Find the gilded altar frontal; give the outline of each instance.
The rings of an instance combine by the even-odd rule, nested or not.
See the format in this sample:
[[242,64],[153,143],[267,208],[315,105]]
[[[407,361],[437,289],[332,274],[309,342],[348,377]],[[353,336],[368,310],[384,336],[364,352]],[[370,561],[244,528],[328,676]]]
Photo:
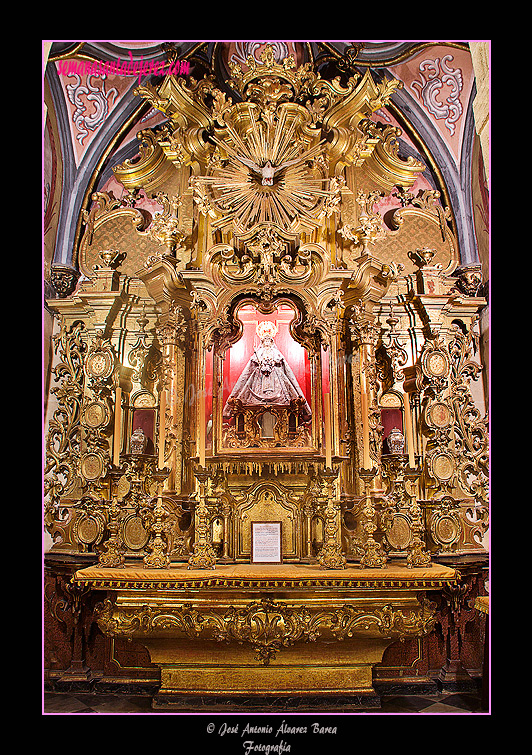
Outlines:
[[[44,675],[45,690],[145,695],[153,712],[379,712],[384,694],[475,692],[481,711],[489,711],[489,56],[490,42],[82,41],[44,43],[44,309],[43,313]],[[248,752],[261,739],[247,723]]]

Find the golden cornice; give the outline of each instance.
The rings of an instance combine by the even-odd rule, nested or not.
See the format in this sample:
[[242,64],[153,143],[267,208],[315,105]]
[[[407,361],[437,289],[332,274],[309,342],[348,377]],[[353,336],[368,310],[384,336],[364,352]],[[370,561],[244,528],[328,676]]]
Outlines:
[[323,119],[323,126],[325,130],[343,127],[344,128],[355,129],[363,119],[369,117],[371,113],[386,105],[395,90],[402,87],[402,82],[395,79],[389,79],[377,84],[374,80],[368,69],[360,79],[350,79],[350,85],[342,98],[329,108]]
[[178,261],[170,255],[163,255],[148,261],[148,262],[142,269],[137,272],[137,276],[142,280],[150,295],[159,305],[168,304],[172,301],[179,302],[184,296],[187,303],[190,303],[190,297],[186,291],[186,287],[180,273],[177,269]]
[[425,166],[411,158],[405,161],[398,157],[398,138],[400,131],[391,127],[383,127],[370,121],[371,113],[388,104],[393,93],[403,85],[396,78],[376,84],[368,69],[355,88],[340,101],[335,104],[323,115],[322,126],[324,132],[330,132],[332,136],[327,145],[328,156],[331,165],[342,164],[352,164],[358,168],[366,170],[381,187],[389,190],[396,184],[411,186]]
[[205,141],[205,133],[212,133],[215,125],[214,116],[204,102],[205,97],[212,96],[217,92],[213,77],[205,77],[198,81],[191,78],[188,86],[183,78],[168,75],[157,89],[150,84],[135,88],[134,93],[150,103],[155,108],[168,117],[169,121],[162,133],[156,139],[169,161],[179,167],[184,164],[192,164],[195,160],[199,164],[204,164],[212,151],[212,145]]
[[366,302],[370,308],[385,296],[393,279],[393,271],[370,254],[365,253],[354,260],[352,264],[354,269],[344,294],[344,305],[348,307],[360,302]]
[[405,161],[398,156],[399,145],[398,138],[402,132],[399,128],[380,124],[374,124],[373,133],[380,136],[374,149],[365,161],[364,166],[365,171],[387,191],[391,191],[396,186],[404,186],[409,187],[413,185],[419,175],[425,171],[426,166],[410,156]]
[[126,159],[122,164],[112,167],[118,181],[128,190],[142,187],[147,193],[161,187],[167,179],[174,171],[172,164],[168,161],[154,133],[150,128],[137,132],[136,137],[140,143],[139,151],[140,159],[134,162]]
[[206,89],[211,92],[215,87],[211,79],[205,78],[197,82],[192,79],[193,85],[187,86],[184,78],[176,78],[175,76],[167,75],[160,86],[156,88],[150,84],[138,87],[134,90],[135,94],[150,102],[152,106],[164,114],[180,127],[198,128],[211,130],[213,126],[213,120],[207,108],[203,104],[198,96]]

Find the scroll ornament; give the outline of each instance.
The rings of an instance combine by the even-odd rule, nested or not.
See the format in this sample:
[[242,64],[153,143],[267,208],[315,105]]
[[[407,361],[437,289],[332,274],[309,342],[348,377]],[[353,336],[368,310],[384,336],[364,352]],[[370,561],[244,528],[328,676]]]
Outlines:
[[[429,341],[421,357],[421,363],[427,386],[428,404],[425,415],[431,437],[427,444],[427,469],[430,477],[435,480],[440,488],[451,493],[453,485],[458,485],[479,503],[487,503],[489,474],[488,470],[489,454],[488,443],[487,416],[482,417],[473,400],[470,387],[471,380],[478,380],[482,367],[473,358],[473,352],[477,347],[474,323],[466,334],[456,325],[451,340],[447,343]],[[449,384],[451,389],[449,397],[444,398],[443,394]]]
[[50,391],[57,396],[58,406],[50,421],[46,441],[45,494],[49,496],[47,524],[53,520],[53,511],[59,504],[61,497],[71,489],[77,478],[77,472],[81,449],[81,428],[80,421],[85,379],[84,366],[84,359],[87,348],[82,336],[85,326],[83,322],[77,320],[69,327],[63,322],[59,335],[54,336],[55,351],[60,353],[61,360],[53,370],[54,378],[60,383]]
[[116,608],[108,598],[96,608],[97,620],[100,629],[107,635],[129,637],[139,634],[143,635],[166,630],[176,631],[192,639],[203,637],[226,643],[250,644],[255,653],[255,659],[265,666],[269,665],[279,651],[298,642],[316,642],[322,637],[332,637],[338,641],[346,641],[359,633],[374,632],[384,638],[396,639],[421,636],[431,631],[434,625],[434,605],[422,597],[417,607],[407,613],[390,605],[368,609],[347,604],[337,607],[312,611],[303,606],[291,607],[286,603],[267,597],[250,603],[242,608],[230,606],[226,609],[198,608],[189,603],[167,609],[144,606],[137,608]]

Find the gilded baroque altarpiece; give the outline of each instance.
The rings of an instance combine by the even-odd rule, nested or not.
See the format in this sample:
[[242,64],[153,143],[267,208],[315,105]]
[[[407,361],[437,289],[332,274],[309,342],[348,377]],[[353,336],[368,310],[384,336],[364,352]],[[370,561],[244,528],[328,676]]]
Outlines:
[[[461,266],[451,214],[438,190],[410,191],[425,164],[399,155],[399,128],[371,120],[401,84],[392,78],[377,82],[369,69],[342,82],[321,78],[310,63],[297,67],[290,56],[278,63],[267,46],[260,60],[232,66],[229,97],[211,76],[198,80],[167,76],[159,86],[139,86],[136,95],[167,116],[162,126],[138,132],[139,156],[112,168],[125,194],[95,192],[83,218],[78,254],[80,280],[75,291],[47,302],[58,316],[53,410],[46,440],[46,526],[58,552],[95,554],[95,565],[74,575],[78,586],[111,591],[99,608],[98,626],[109,635],[140,637],[161,669],[165,692],[217,690],[213,659],[221,646],[233,677],[231,691],[373,690],[368,672],[391,641],[430,632],[435,618],[426,591],[456,587],[460,579],[452,558],[480,552],[487,525],[488,458],[487,419],[474,393],[481,371],[478,344],[478,312],[483,305],[478,268]],[[282,565],[250,564],[252,522],[282,522]],[[203,677],[194,665],[178,670],[180,656],[202,646]],[[378,204],[393,196],[398,207],[382,217]],[[151,214],[139,200],[150,196],[160,209]],[[291,679],[293,665],[310,669],[306,677]],[[250,675],[241,671],[252,660],[264,673]]]

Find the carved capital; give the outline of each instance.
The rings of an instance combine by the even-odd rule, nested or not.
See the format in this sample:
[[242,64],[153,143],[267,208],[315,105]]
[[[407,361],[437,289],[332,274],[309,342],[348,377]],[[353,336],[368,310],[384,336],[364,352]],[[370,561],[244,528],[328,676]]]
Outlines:
[[58,298],[65,298],[72,294],[75,289],[80,276],[80,272],[68,266],[56,264],[52,266],[51,273],[51,281]]

